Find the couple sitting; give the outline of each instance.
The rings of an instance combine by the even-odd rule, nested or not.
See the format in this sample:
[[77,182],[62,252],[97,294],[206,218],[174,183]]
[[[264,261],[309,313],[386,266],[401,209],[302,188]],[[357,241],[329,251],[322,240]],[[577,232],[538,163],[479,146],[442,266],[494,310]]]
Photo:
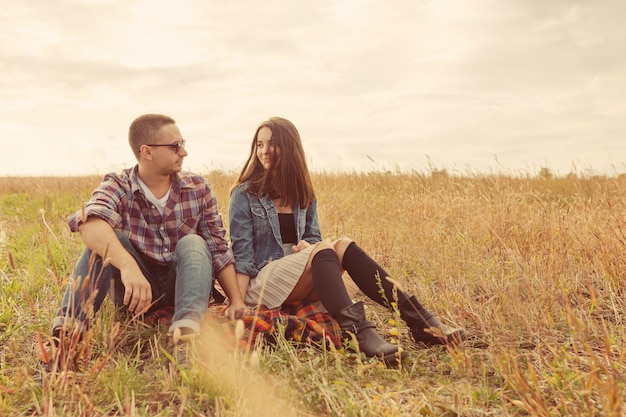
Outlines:
[[123,306],[136,316],[167,306],[174,306],[170,331],[176,349],[201,332],[215,276],[228,298],[227,316],[232,320],[250,314],[250,308],[261,304],[271,309],[289,302],[319,302],[336,321],[343,332],[355,334],[360,352],[393,365],[407,354],[396,345],[388,342],[378,334],[373,323],[366,320],[363,302],[353,302],[346,289],[342,276],[344,269],[365,296],[390,309],[395,304],[416,342],[434,345],[460,342],[465,339],[465,331],[444,326],[412,296],[393,285],[383,268],[349,238],[342,238],[333,242],[322,240],[317,214],[317,203],[299,133],[291,122],[282,118],[270,118],[257,128],[252,141],[250,154],[231,193],[229,212],[230,247],[211,186],[204,177],[182,171],[183,158],[188,155],[183,138],[173,119],[165,115],[147,114],[135,119],[129,128],[129,144],[139,163],[117,175],[108,173],[82,209],[69,217],[70,230],[80,233],[86,248],[79,259],[52,327],[53,340],[57,343],[69,332],[82,333],[110,290],[116,305]]

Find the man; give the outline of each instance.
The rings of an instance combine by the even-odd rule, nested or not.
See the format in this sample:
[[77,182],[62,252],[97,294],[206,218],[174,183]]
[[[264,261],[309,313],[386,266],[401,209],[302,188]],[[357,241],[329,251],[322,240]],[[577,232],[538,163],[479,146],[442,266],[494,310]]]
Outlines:
[[233,254],[228,246],[223,225],[211,187],[204,177],[182,171],[183,158],[188,155],[183,138],[173,119],[165,115],[145,114],[134,120],[129,129],[129,144],[138,162],[135,167],[124,170],[119,174],[108,174],[82,209],[68,217],[69,228],[74,232],[78,231],[86,247],[78,261],[57,315],[52,324],[52,334],[56,341],[70,332],[82,333],[88,325],[92,314],[98,311],[113,281],[112,295],[116,305],[125,307],[136,316],[166,306],[174,306],[173,321],[169,329],[177,344],[201,332],[215,275],[230,300],[229,316],[233,318],[246,307],[237,285]]

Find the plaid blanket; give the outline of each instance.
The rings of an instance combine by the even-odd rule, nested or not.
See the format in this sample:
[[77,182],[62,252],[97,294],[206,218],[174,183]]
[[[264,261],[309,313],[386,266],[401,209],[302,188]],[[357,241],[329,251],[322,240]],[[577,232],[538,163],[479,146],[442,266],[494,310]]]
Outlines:
[[[296,303],[285,303],[280,310],[271,310],[262,308],[254,315],[247,315],[242,318],[244,325],[244,334],[237,341],[240,347],[254,346],[259,337],[271,344],[275,343],[277,337],[282,334],[286,339],[294,342],[320,345],[329,343],[338,348],[342,347],[341,337],[341,331],[336,321],[327,313],[322,312],[313,304]],[[224,316],[227,305],[219,303],[211,303],[207,311],[207,325],[217,325],[231,340],[236,341],[235,332],[235,323]],[[146,323],[154,325],[159,324],[170,326],[172,320],[173,312],[173,307],[167,307],[150,313],[145,319]]]

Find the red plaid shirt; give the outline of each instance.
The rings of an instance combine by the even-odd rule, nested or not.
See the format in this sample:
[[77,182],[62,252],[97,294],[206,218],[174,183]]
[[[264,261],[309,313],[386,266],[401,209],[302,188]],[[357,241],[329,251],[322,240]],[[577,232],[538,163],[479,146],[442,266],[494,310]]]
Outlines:
[[168,264],[174,261],[174,249],[179,239],[188,234],[197,234],[203,237],[208,244],[212,257],[213,267],[215,274],[235,260],[226,240],[222,219],[217,207],[217,201],[208,182],[204,177],[185,172],[175,175],[168,200],[162,217],[157,209],[146,197],[138,182],[138,166],[121,171],[121,174],[107,174],[83,209],[69,216],[68,223],[71,231],[76,232],[80,224],[89,216],[96,216],[106,221],[112,228],[126,232],[134,247],[140,252],[160,263]]

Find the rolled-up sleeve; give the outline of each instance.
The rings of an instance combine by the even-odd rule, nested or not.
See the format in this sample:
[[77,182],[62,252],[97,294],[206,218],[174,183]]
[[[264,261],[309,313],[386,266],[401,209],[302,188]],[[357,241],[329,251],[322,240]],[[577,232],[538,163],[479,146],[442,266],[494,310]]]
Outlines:
[[233,253],[229,247],[226,237],[226,230],[223,224],[222,217],[218,210],[217,201],[209,184],[205,183],[206,188],[205,201],[205,206],[203,212],[204,222],[200,230],[201,234],[207,243],[211,253],[214,272],[217,273],[222,270],[226,266],[235,262]]
[[241,273],[253,278],[257,277],[258,271],[254,265],[253,221],[249,201],[247,197],[240,187],[235,187],[232,193],[229,206],[229,227],[231,244],[235,259],[235,268],[238,273]]
[[122,218],[119,207],[126,195],[124,191],[116,180],[115,176],[111,174],[107,174],[104,179],[98,187],[92,194],[91,198],[85,203],[81,209],[72,214],[68,218],[68,223],[69,227],[72,232],[77,232],[80,225],[86,221],[91,216],[97,217],[105,221],[113,228],[118,228],[122,222]]

